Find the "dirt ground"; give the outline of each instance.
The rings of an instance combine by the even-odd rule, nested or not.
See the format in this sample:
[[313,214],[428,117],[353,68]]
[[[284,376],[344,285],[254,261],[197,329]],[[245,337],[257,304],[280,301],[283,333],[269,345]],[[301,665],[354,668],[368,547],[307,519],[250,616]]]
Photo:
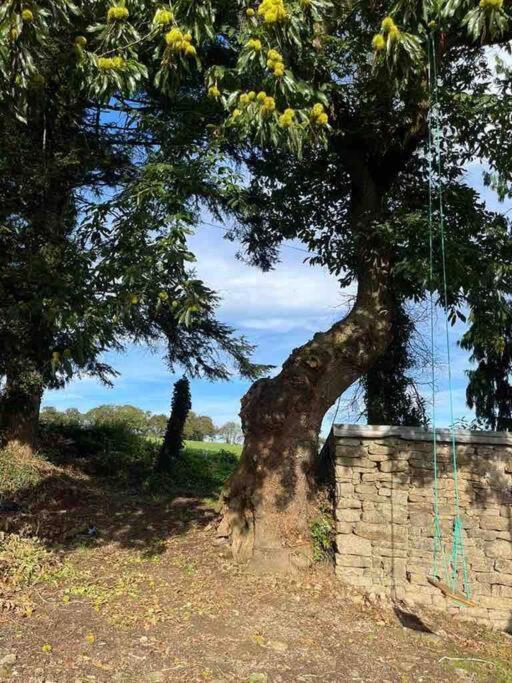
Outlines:
[[[247,681],[253,683],[300,681],[400,682],[455,681],[512,681],[512,640],[508,636],[457,624],[442,616],[432,617],[427,627],[390,610],[379,607],[343,587],[326,564],[297,579],[260,577],[233,563],[223,547],[214,545],[213,510],[198,498],[151,499],[92,488],[87,495],[72,489],[67,501],[59,500],[52,509],[38,510],[38,534],[46,543],[30,540],[20,571],[34,573],[32,582],[19,581],[15,571],[0,584],[0,680],[28,683],[75,683],[89,681],[145,682],[176,681]],[[23,513],[17,512],[4,527],[24,525]]]

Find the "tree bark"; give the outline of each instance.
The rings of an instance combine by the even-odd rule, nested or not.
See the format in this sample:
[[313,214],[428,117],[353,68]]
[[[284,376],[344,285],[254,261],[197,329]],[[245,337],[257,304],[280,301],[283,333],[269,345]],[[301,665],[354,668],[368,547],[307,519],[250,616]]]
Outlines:
[[0,398],[0,436],[3,445],[17,445],[32,452],[37,448],[39,425],[39,419],[40,409],[43,392],[42,384],[34,381],[28,382],[26,378],[7,377],[6,383]]
[[351,312],[325,332],[318,333],[307,343],[293,352],[276,378],[257,380],[242,400],[241,418],[245,438],[241,462],[228,484],[224,496],[224,509],[217,536],[229,540],[235,559],[252,562],[257,569],[264,571],[293,571],[310,562],[309,525],[314,508],[315,488],[313,471],[318,449],[318,437],[324,415],[342,393],[364,374],[385,350],[390,340],[392,317],[392,303],[390,295],[390,259],[385,246],[373,243],[371,224],[380,216],[381,198],[378,190],[356,158],[353,178],[357,178],[352,191],[351,223],[359,244],[358,294]]

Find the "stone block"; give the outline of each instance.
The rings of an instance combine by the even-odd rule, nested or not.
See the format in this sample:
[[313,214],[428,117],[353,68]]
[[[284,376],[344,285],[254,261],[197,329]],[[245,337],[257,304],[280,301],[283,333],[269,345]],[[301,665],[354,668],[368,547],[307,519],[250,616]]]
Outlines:
[[352,555],[338,554],[336,558],[336,562],[338,566],[343,567],[352,567],[367,568],[371,567],[372,562],[370,556]]
[[511,611],[505,612],[498,612],[493,610],[488,613],[491,626],[495,629],[500,630],[509,631],[512,623],[512,615]]
[[378,491],[375,484],[363,484],[355,485],[355,492],[362,496],[366,496],[369,494],[373,494],[377,495]]
[[407,461],[387,461],[380,463],[380,468],[381,472],[387,473],[396,472],[405,472],[409,470],[409,465]]
[[406,558],[388,557],[373,557],[373,569],[381,571],[388,576],[405,580],[406,578]]
[[395,453],[394,458],[394,459],[404,461],[408,461],[411,456],[411,451],[410,451],[406,449],[400,449]]
[[510,587],[512,587],[512,574],[509,574],[498,572],[496,574],[498,578],[495,580],[493,579],[492,583],[495,583],[499,585]]
[[349,446],[353,446],[351,447],[357,446],[361,447],[363,445],[363,441],[359,438],[354,438],[344,437],[337,440],[336,439],[337,448],[340,447],[340,448],[344,446],[344,445]]
[[507,560],[512,558],[512,544],[507,541],[497,540],[486,544],[485,549],[485,554],[489,557],[493,557]]
[[368,445],[368,451],[369,455],[383,455],[388,457],[394,455],[396,451],[395,447],[385,445],[381,445],[374,442]]
[[499,611],[512,610],[512,598],[505,597],[489,596],[480,596],[478,603],[480,608],[486,608]]
[[402,508],[397,508],[395,511],[391,505],[386,509],[371,509],[363,510],[361,521],[376,524],[382,523],[384,520],[390,524],[392,523],[399,525],[407,524],[408,520],[407,511]]
[[394,547],[388,547],[381,545],[376,545],[374,541],[373,547],[373,551],[374,557],[393,558],[398,558],[407,559],[408,555],[408,549],[406,544],[395,544]]
[[342,482],[347,481],[351,481],[353,473],[353,466],[348,466],[337,464],[335,470],[335,479]]
[[388,454],[384,453],[377,453],[369,452],[368,455],[368,459],[376,463],[388,460]]
[[494,562],[494,567],[497,572],[502,572],[506,574],[512,574],[512,560],[500,559],[496,559]]
[[361,514],[360,510],[352,508],[347,508],[345,509],[338,509],[336,513],[336,517],[339,521],[346,522],[355,522],[361,520]]
[[464,620],[485,619],[489,619],[489,613],[488,609],[475,607],[476,608],[465,608],[463,612],[461,613],[460,618]]
[[382,540],[401,542],[406,542],[408,539],[408,535],[407,528],[402,526],[396,526],[385,523],[374,524],[363,522],[359,522],[355,524],[355,534],[364,538],[376,541]]
[[392,504],[395,506],[406,506],[408,499],[408,490],[392,490]]
[[351,444],[344,443],[336,445],[336,457],[338,461],[342,458],[350,458],[354,459],[366,456],[366,452],[360,444]]
[[363,522],[372,523],[381,523],[383,519],[383,514],[380,512],[374,510],[372,511],[365,512],[364,510],[361,518]]
[[426,500],[432,500],[432,493],[431,489],[421,489],[415,488],[414,490],[410,490],[408,494],[408,498],[409,502],[414,503],[419,503],[424,504]]
[[367,576],[369,573],[369,569],[364,568],[346,567],[338,564],[338,556],[336,556],[336,573],[338,574],[342,572],[345,576],[350,576],[354,577],[361,576]]
[[485,507],[483,508],[478,510],[476,514],[480,517],[498,517],[500,513],[500,508],[498,507]]
[[383,487],[378,487],[378,495],[385,497],[391,497],[391,496],[393,492],[391,488],[382,486]]
[[433,470],[433,462],[425,458],[426,459],[419,459],[415,457],[411,457],[409,461],[410,467],[420,470]]
[[362,479],[363,483],[370,482],[392,482],[392,475],[389,473],[385,473],[378,471],[368,473],[362,473]]
[[361,509],[363,504],[360,498],[354,495],[355,496],[344,496],[342,500],[339,501],[338,506],[338,510],[352,508],[357,509]]
[[355,489],[353,483],[341,482],[336,484],[335,488],[336,492],[336,496],[339,498],[349,494],[353,494]]
[[495,541],[498,537],[496,531],[480,529],[472,529],[471,534],[472,538],[477,539],[482,539],[485,541]]
[[507,586],[499,584],[493,584],[491,590],[491,595],[497,597],[503,598],[512,599],[512,586]]
[[404,503],[407,499],[408,491],[410,485],[408,481],[403,481],[394,477],[391,481],[377,481],[376,484],[378,489],[383,488],[389,488],[393,491],[393,495],[398,493],[405,494]]
[[431,538],[422,537],[420,538],[410,538],[410,545],[412,549],[410,554],[415,555],[417,550],[428,552],[432,552],[432,548],[433,544]]
[[496,534],[496,538],[499,539],[508,540],[506,541],[512,542],[512,533],[509,531],[497,531]]
[[494,571],[494,567],[495,559],[485,557],[482,551],[476,551],[472,554],[469,550],[466,554],[468,560],[469,566],[472,572],[481,572],[486,573]]
[[485,530],[508,531],[510,527],[510,521],[504,517],[500,516],[488,515],[483,515],[480,519],[480,528]]
[[351,533],[353,532],[354,524],[349,522],[337,521],[336,524],[336,532],[340,534],[346,534]]
[[350,455],[337,456],[337,465],[347,467],[347,466],[352,467],[358,465],[360,461],[364,459],[361,452],[358,456],[354,455],[348,454]]
[[429,530],[433,523],[433,516],[432,512],[411,512],[409,515],[409,522],[412,527],[421,527]]
[[404,586],[405,595],[406,599],[418,604],[419,605],[428,605],[432,604],[433,600],[433,596],[431,588],[427,586],[408,584],[406,583]]
[[369,556],[371,556],[372,552],[372,548],[370,540],[366,539],[354,534],[342,535],[337,538],[337,548],[339,554]]
[[372,463],[368,460],[362,459],[363,460],[354,461],[353,472],[360,474],[372,472],[376,469],[376,463]]

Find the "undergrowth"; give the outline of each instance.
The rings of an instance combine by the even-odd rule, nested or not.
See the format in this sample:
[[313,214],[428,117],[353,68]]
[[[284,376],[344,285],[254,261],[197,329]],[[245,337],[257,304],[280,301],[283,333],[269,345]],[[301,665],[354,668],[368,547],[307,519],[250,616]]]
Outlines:
[[330,561],[334,560],[335,533],[334,522],[332,515],[332,507],[330,502],[328,489],[320,488],[317,492],[315,505],[316,511],[315,516],[310,519],[309,528],[314,562]]
[[133,433],[122,422],[88,427],[78,425],[45,425],[43,433],[43,450],[48,459],[59,465],[71,463],[93,477],[106,480],[109,485],[123,489],[130,488],[151,496],[182,494],[206,497],[217,497],[225,482],[237,465],[240,451],[239,447],[226,447],[222,444],[206,444],[199,442],[188,442],[169,472],[163,475],[154,471],[154,463],[161,444],[155,439]]
[[15,446],[11,446],[0,450],[0,500],[3,498],[8,498],[17,492],[28,488],[37,486],[44,478],[47,465],[42,458],[40,458],[21,448]]
[[16,534],[9,534],[1,532],[0,537],[0,575],[3,581],[12,587],[20,587],[29,586],[48,579],[57,569],[59,562],[56,554],[50,551],[36,538],[23,538]]

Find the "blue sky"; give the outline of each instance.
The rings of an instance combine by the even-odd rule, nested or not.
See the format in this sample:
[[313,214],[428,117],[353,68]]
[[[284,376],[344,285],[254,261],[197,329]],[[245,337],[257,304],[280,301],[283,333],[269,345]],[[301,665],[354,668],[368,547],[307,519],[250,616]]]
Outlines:
[[[218,318],[230,324],[257,346],[255,361],[279,366],[294,348],[309,339],[315,331],[326,329],[347,310],[347,292],[341,292],[335,278],[319,267],[312,267],[303,262],[306,254],[299,250],[301,245],[294,243],[282,249],[282,261],[272,273],[262,273],[236,259],[237,245],[224,239],[222,231],[205,224],[200,226],[190,241],[191,250],[197,255],[197,274],[223,297]],[[47,392],[42,403],[64,409],[72,406],[84,411],[102,403],[121,404],[129,403],[155,413],[168,413],[173,382],[179,377],[170,374],[158,350],[132,346],[124,354],[110,353],[105,358],[121,373],[110,389],[90,377],[74,381],[63,390]],[[210,415],[217,424],[237,418],[240,399],[249,387],[248,382],[235,378],[231,382],[215,383],[199,380],[192,381],[193,408],[197,413]],[[455,344],[465,328],[460,323],[451,330],[454,418],[471,417],[464,400],[465,386],[464,372],[469,368],[468,358]],[[439,341],[437,377],[438,388],[437,409],[439,425],[450,424],[449,403],[442,317],[439,317],[436,337]],[[480,167],[474,165],[468,171],[468,181],[478,188],[489,207],[504,211],[512,208],[512,202],[500,205],[492,192],[482,186]],[[354,416],[346,411],[343,403],[336,422],[352,421]],[[332,409],[325,418],[324,432],[333,419]],[[430,395],[430,388],[425,385],[425,392]]]

